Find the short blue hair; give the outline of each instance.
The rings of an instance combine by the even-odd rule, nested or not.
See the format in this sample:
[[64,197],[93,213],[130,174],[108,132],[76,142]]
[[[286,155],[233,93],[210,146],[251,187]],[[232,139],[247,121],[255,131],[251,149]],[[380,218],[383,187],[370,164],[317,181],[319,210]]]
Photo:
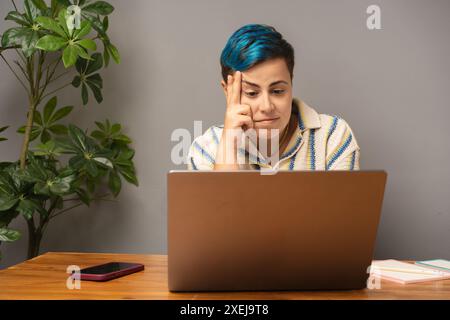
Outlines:
[[262,24],[249,24],[242,27],[233,33],[222,52],[220,60],[222,69],[222,77],[225,82],[228,75],[232,74],[236,71],[245,71],[262,62],[275,58],[284,58],[290,73],[291,79],[293,78],[294,58],[294,49],[282,36],[274,27]]

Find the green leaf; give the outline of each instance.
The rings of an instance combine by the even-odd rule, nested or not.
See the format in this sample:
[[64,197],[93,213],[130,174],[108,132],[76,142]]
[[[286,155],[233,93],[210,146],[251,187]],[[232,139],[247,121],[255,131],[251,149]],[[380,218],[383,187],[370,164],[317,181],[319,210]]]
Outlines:
[[43,125],[42,118],[40,112],[36,110],[34,113],[33,120],[33,122],[41,126]]
[[122,150],[118,158],[116,159],[123,160],[131,160],[134,156],[135,155],[135,151],[131,149],[124,149],[126,150]]
[[93,3],[83,7],[82,10],[85,11],[96,14],[101,15],[107,15],[111,14],[114,10],[114,7],[108,3],[104,1],[97,1]]
[[44,0],[32,0],[33,4],[42,12],[45,12],[48,8]]
[[1,43],[2,47],[5,47],[17,45],[21,45],[23,36],[24,36],[24,32],[27,28],[19,27],[15,27],[13,28],[7,29],[2,36],[2,40]]
[[34,20],[42,13],[39,9],[32,1],[28,0],[24,0],[24,3],[25,13],[27,17],[31,24],[33,24]]
[[66,126],[60,124],[57,124],[53,125],[48,128],[53,134],[60,135],[66,135],[68,132],[68,130]]
[[72,140],[81,152],[83,152],[87,151],[87,147],[86,136],[84,132],[79,128],[74,125],[70,124],[69,125],[69,135]]
[[83,167],[86,160],[83,156],[79,155],[72,157],[69,161],[69,163],[70,167],[74,169],[79,170]]
[[[59,11],[58,16],[58,23],[60,26],[69,37],[71,36],[71,32],[69,30],[67,26],[66,18],[66,14],[67,14],[66,8],[63,8]],[[70,4],[69,5],[70,7]]]
[[79,44],[75,44],[75,45],[77,48],[79,57],[80,57],[87,60],[91,60],[91,58],[89,54],[80,46],[77,45]]
[[75,179],[75,175],[69,175],[71,176],[63,177],[57,177],[51,181],[50,187],[50,191],[54,194],[63,195],[69,192],[71,188],[71,184]]
[[121,141],[127,144],[132,143],[131,139],[125,135],[121,134],[122,135],[115,136],[114,139],[115,140]]
[[63,61],[65,68],[68,68],[76,63],[79,53],[79,47],[75,45],[69,45],[64,49],[63,54]]
[[55,96],[48,101],[44,108],[44,121],[45,123],[49,123],[52,115],[56,107],[57,103],[57,97]]
[[111,130],[111,134],[113,135],[117,133],[121,130],[121,125],[118,123],[116,123],[112,125]]
[[121,60],[120,54],[118,50],[113,44],[109,44],[107,47],[107,48],[113,59],[117,64],[120,64]]
[[19,232],[11,229],[4,228],[0,228],[0,241],[3,242],[10,242],[18,240],[20,237],[21,236]]
[[109,188],[115,197],[120,193],[121,187],[121,180],[119,176],[115,171],[111,171],[109,177],[109,179],[108,184]]
[[88,206],[90,205],[90,202],[91,200],[88,193],[84,189],[80,188],[79,187],[76,191],[77,194],[82,202]]
[[113,166],[112,162],[108,159],[104,157],[97,157],[93,158],[93,160],[102,164],[110,168],[113,168]]
[[10,127],[8,126],[3,126],[5,127],[0,127],[0,133],[4,131]]
[[87,75],[89,75],[97,71],[102,68],[103,64],[102,58],[100,53],[95,53],[92,55],[92,59],[88,64],[85,73]]
[[51,140],[50,140],[44,144],[42,144],[38,145],[36,150],[34,151],[34,155],[41,156],[51,156],[56,157],[61,155],[61,154],[64,150],[58,146],[56,145],[55,141]]
[[22,14],[16,11],[10,11],[5,18],[5,20],[8,20],[13,21],[21,25],[26,26],[30,26],[30,24]]
[[30,57],[36,50],[36,45],[39,39],[39,35],[38,32],[30,29],[27,29],[22,40],[21,47],[22,45],[22,50],[23,52],[26,57]]
[[86,170],[90,176],[95,177],[98,175],[98,169],[94,162],[94,161],[90,160],[92,161],[86,161],[85,166]]
[[121,174],[127,181],[137,186],[138,186],[138,181],[133,168],[125,167],[118,167]]
[[[57,3],[61,5],[67,7],[71,5],[70,1],[68,0],[56,0],[54,1],[52,0],[52,4],[56,5],[55,4]],[[56,3],[54,3],[55,1]]]
[[43,28],[54,32],[60,36],[66,40],[68,36],[63,29],[58,23],[57,21],[49,17],[42,16],[37,18],[36,19],[36,20]]
[[75,76],[72,82],[72,85],[77,88],[80,86],[81,82],[81,77],[79,76]]
[[[39,138],[40,132],[41,134],[41,129],[39,127],[35,126],[33,126],[31,132],[30,137],[30,141],[34,141],[38,136]],[[19,133],[24,134],[25,132],[25,126],[21,126],[17,131]]]
[[82,87],[82,97],[83,105],[86,105],[88,102],[88,94],[87,87],[85,83],[86,82],[83,82]]
[[77,44],[88,50],[96,51],[95,50],[97,49],[95,41],[94,41],[90,39],[83,39],[76,42],[76,44]]
[[[60,49],[66,45],[68,41],[60,37],[51,35],[46,35],[38,40],[35,46],[39,49],[47,51],[56,51]],[[65,64],[67,63],[64,61],[64,57],[63,55],[63,60]],[[64,51],[64,55],[67,49],[67,48]],[[69,46],[67,47],[72,47],[73,46]]]
[[100,130],[104,131],[106,130],[104,124],[98,121],[95,121],[95,123]]
[[101,141],[106,138],[105,134],[102,132],[98,130],[94,130],[91,134],[91,136],[100,141]]
[[24,199],[20,201],[17,210],[19,212],[28,220],[32,218],[34,212],[37,211],[40,206],[38,202],[36,200]]
[[40,181],[36,182],[33,188],[33,192],[38,195],[50,195],[50,191],[49,186],[47,183],[47,181]]
[[65,117],[69,114],[70,114],[74,107],[72,106],[66,106],[61,108],[55,113],[53,115],[50,119],[50,123],[53,123]]
[[88,86],[89,86],[92,91],[97,102],[100,103],[103,101],[103,97],[100,88],[99,88],[93,83],[89,81],[87,81]]
[[107,67],[109,64],[110,60],[110,56],[109,51],[106,44],[105,46],[104,44],[104,49],[103,54],[105,67]]
[[106,32],[108,30],[109,26],[109,20],[108,16],[105,16],[103,20],[103,30]]
[[88,82],[90,82],[97,86],[97,87],[102,88],[103,86],[103,81],[99,73],[87,77],[86,80]]
[[0,211],[5,211],[11,208],[18,202],[18,198],[5,197],[1,196],[0,197]]
[[50,139],[51,141],[51,137],[49,133],[46,129],[43,129],[41,135],[41,142],[45,143],[49,141]]
[[89,34],[92,29],[90,22],[86,20],[83,20],[80,25],[80,29],[76,29],[74,32],[73,37],[73,39],[79,39]]

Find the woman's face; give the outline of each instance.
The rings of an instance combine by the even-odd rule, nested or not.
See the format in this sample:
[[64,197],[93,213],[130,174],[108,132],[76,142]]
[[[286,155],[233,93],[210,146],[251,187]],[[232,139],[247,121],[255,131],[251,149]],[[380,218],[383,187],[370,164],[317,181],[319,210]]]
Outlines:
[[275,58],[261,63],[247,70],[242,72],[241,99],[241,104],[246,104],[250,106],[253,115],[254,128],[258,134],[260,129],[268,129],[268,139],[271,134],[270,129],[278,129],[280,136],[290,119],[292,104],[292,83],[289,71],[283,58]]

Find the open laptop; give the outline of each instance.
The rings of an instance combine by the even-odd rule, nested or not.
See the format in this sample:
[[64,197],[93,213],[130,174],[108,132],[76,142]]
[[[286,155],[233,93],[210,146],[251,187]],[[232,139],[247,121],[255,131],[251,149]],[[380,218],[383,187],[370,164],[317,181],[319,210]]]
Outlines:
[[281,171],[272,175],[263,175],[258,171],[170,171],[167,176],[168,200],[168,282],[170,291],[228,291],[361,289],[366,287],[369,275],[368,270],[371,264],[387,176],[386,171]]

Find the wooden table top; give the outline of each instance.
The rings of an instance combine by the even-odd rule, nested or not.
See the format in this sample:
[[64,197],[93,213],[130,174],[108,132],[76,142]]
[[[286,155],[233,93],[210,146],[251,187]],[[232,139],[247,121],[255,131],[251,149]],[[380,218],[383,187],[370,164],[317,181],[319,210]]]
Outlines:
[[[167,276],[167,255],[80,253],[50,252],[0,271],[0,299],[156,299],[160,300],[173,299],[193,300],[216,299],[232,300],[237,299],[247,300],[256,299],[361,299],[450,299],[450,279],[444,280],[404,285],[382,280],[380,289],[372,289],[337,291],[294,291],[238,292],[203,292],[173,293],[168,291]],[[66,272],[68,265],[77,265],[83,268],[94,265],[110,262],[110,261],[133,262],[145,264],[145,270],[140,272],[106,282],[81,281],[81,289],[67,289],[66,282],[69,276]]]

